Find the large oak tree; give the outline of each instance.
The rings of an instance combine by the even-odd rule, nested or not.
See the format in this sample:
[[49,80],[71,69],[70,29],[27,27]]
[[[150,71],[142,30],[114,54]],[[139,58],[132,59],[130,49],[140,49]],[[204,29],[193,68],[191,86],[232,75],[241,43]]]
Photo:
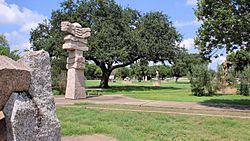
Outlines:
[[30,40],[32,44],[32,48],[35,50],[44,49],[48,51],[53,61],[51,62],[61,62],[54,65],[59,65],[58,69],[65,69],[65,62],[67,54],[62,48],[63,40],[63,35],[60,29],[60,22],[67,20],[71,22],[78,22],[84,27],[90,27],[92,31],[92,34],[88,41],[89,50],[85,55],[87,60],[91,60],[102,69],[102,77],[100,85],[102,87],[108,87],[108,80],[111,73],[114,69],[127,66],[140,59],[151,61],[166,61],[173,62],[176,53],[180,49],[176,46],[176,42],[181,42],[181,35],[176,30],[172,23],[166,15],[160,12],[152,12],[142,15],[136,10],[129,8],[124,8],[120,6],[113,0],[79,0],[75,1],[71,0],[67,0],[61,4],[61,8],[52,12],[52,16],[50,20],[40,24],[37,28],[32,31]]

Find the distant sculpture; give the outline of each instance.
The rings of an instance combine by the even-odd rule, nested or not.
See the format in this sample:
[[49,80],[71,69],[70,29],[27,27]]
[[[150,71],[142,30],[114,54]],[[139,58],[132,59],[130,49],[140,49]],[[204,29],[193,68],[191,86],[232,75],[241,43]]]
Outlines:
[[223,75],[224,73],[223,80],[223,87],[226,87],[230,84],[227,82],[228,70],[231,64],[232,63],[226,60],[222,63],[223,69]]
[[156,71],[156,77],[154,81],[153,82],[154,86],[161,86],[160,81],[159,71]]
[[156,79],[159,80],[159,71],[156,71]]
[[80,24],[78,23],[71,23],[67,21],[63,21],[65,22],[61,22],[61,31],[62,31],[66,32],[66,36],[64,38],[65,43],[63,45],[63,49],[67,50],[69,54],[68,58],[67,59],[67,66],[66,66],[68,70],[67,77],[67,82],[65,98],[72,99],[77,99],[86,98],[86,94],[84,80],[84,72],[85,64],[84,66],[85,59],[83,56],[83,51],[87,51],[88,50],[87,43],[87,38],[91,35],[90,33],[91,29],[89,28],[82,28]]

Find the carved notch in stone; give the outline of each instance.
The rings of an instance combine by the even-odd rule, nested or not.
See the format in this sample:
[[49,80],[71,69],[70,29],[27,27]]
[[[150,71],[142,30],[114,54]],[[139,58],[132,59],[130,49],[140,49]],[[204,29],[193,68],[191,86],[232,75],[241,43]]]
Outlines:
[[1,56],[0,54],[0,112],[4,107],[12,92],[17,91],[28,91],[29,89],[30,84],[31,80],[31,75],[28,68],[24,65],[21,63],[17,61],[15,61],[5,56]]

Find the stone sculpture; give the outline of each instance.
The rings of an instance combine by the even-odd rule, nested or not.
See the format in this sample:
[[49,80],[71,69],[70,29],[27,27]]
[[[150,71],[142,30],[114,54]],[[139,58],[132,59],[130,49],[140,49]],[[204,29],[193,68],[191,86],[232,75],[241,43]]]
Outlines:
[[[54,100],[52,93],[51,83],[50,62],[49,54],[44,51],[35,51],[29,53],[15,63],[12,59],[12,64],[14,68],[18,67],[15,65],[21,65],[28,69],[29,79],[24,79],[23,81],[28,84],[28,89],[11,89],[13,90],[7,99],[8,99],[4,106],[3,111],[6,125],[7,141],[34,141],[32,140],[41,141],[60,141],[60,125],[58,119],[56,115],[56,110]],[[14,76],[10,78],[14,81],[21,78]],[[2,83],[1,82],[0,87],[6,87],[6,84]],[[18,75],[23,70],[16,70]],[[0,57],[0,61],[7,60]],[[13,87],[16,87],[17,84],[13,83]],[[5,95],[2,92],[1,95]],[[25,72],[27,71],[25,68]]]
[[83,52],[88,50],[87,43],[87,39],[90,35],[90,28],[82,28],[80,24],[76,23],[71,23],[67,21],[61,23],[61,30],[65,32],[66,36],[64,38],[65,43],[63,45],[63,49],[67,50],[69,54],[69,55],[67,59],[67,66],[66,66],[68,70],[67,77],[67,82],[65,98],[72,99],[77,99],[86,98],[86,94],[84,80],[84,72],[85,64],[84,66],[85,59],[83,56]]

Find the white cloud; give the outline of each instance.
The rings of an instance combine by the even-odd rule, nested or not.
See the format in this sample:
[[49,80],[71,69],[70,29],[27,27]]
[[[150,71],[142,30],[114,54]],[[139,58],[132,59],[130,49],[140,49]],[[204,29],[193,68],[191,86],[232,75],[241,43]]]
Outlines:
[[10,44],[10,49],[13,50],[18,50],[22,51],[26,49],[30,49],[31,46],[29,42],[29,37],[28,33],[25,33],[17,31],[11,31],[13,32],[5,33],[3,34],[7,37],[6,38]]
[[186,38],[188,39],[184,39],[180,44],[180,46],[185,48],[189,50],[190,49],[194,49],[195,45],[194,44],[194,39],[192,38]]
[[198,0],[187,0],[186,3],[187,5],[191,5],[192,6],[196,5],[197,1]]
[[36,27],[38,23],[42,22],[46,17],[36,12],[26,8],[19,8],[19,6],[15,4],[9,4],[4,1],[5,0],[0,0],[0,24],[15,24],[21,26],[21,27],[20,31],[25,32],[29,32],[31,29],[32,28]]
[[196,20],[192,20],[194,21],[187,21],[183,22],[177,21],[174,22],[175,27],[179,27],[192,26],[200,26],[201,24],[202,23]]
[[26,42],[21,43],[13,46],[14,49],[22,50],[22,51],[26,49],[30,49],[31,45],[28,40],[27,42],[26,40]]
[[33,11],[24,7],[19,7],[18,5],[14,4],[9,4],[4,0],[0,0],[0,26],[4,28],[5,24],[11,27],[13,24],[13,31],[11,32],[4,33],[9,43],[11,51],[12,50],[18,50],[22,51],[26,49],[30,49],[31,46],[29,42],[29,32],[38,25],[38,23],[42,22],[42,21],[47,18],[41,14],[40,14],[35,11]]

